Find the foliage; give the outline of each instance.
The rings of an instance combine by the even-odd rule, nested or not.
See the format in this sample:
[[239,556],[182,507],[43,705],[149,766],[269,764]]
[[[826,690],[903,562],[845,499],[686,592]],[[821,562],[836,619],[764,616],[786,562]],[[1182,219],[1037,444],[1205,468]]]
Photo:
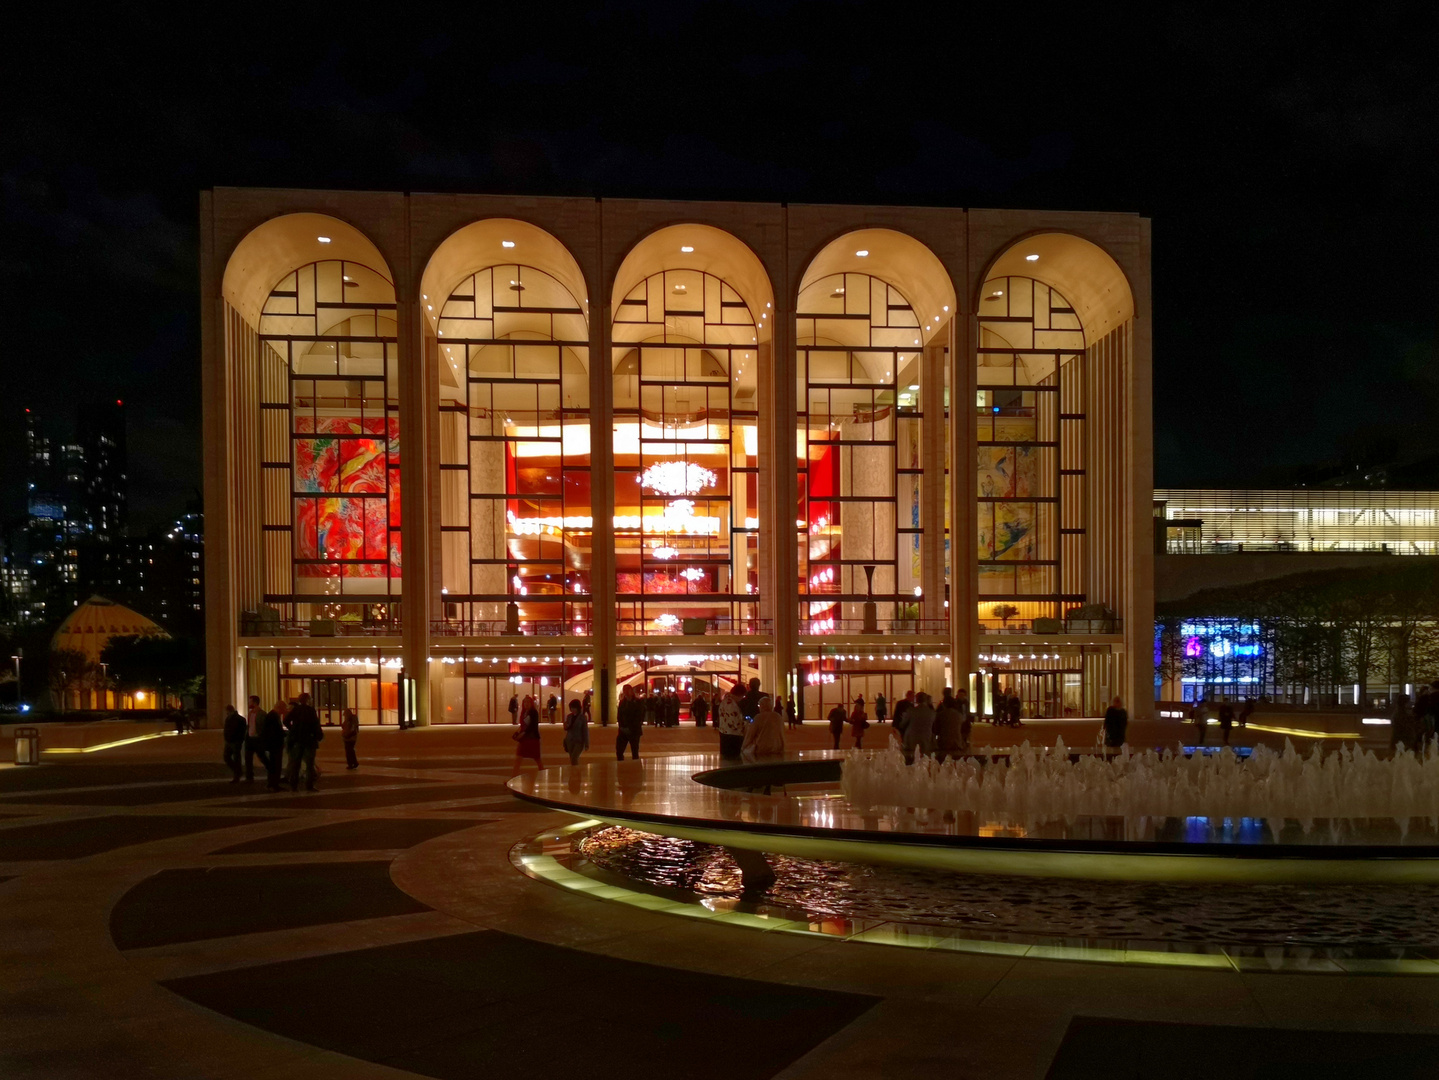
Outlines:
[[51,649],[47,659],[47,675],[48,687],[59,711],[64,712],[70,694],[86,687],[95,675],[95,666],[83,651],[72,649]]
[[1166,644],[1166,633],[1186,618],[1230,618],[1261,625],[1266,653],[1274,659],[1274,681],[1330,693],[1354,683],[1386,682],[1397,685],[1433,679],[1439,674],[1439,577],[1426,560],[1395,557],[1393,566],[1311,571],[1247,585],[1204,590],[1182,600],[1159,605],[1155,614],[1160,637],[1156,658],[1156,675],[1171,679],[1182,667],[1182,642],[1178,658]]
[[110,639],[101,653],[102,661],[108,665],[110,676],[121,690],[131,692],[138,690],[157,690],[167,695],[178,695],[196,692],[203,670],[203,658],[195,642],[185,638],[125,636]]
[[1002,624],[1006,626],[1009,620],[1019,614],[1019,608],[1011,604],[995,604],[991,612],[992,617],[1000,619]]

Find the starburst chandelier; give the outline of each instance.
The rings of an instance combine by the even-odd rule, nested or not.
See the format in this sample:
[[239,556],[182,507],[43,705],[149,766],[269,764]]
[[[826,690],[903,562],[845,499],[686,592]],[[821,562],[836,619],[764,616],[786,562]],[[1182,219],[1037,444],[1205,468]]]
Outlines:
[[669,497],[693,495],[716,483],[717,478],[714,472],[701,466],[681,461],[669,461],[653,464],[642,473],[640,480],[641,487]]

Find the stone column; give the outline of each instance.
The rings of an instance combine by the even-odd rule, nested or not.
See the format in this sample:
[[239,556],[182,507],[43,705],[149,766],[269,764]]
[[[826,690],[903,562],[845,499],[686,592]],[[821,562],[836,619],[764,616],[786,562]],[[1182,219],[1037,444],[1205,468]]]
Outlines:
[[979,641],[977,633],[978,618],[977,467],[977,429],[975,407],[977,380],[977,326],[974,316],[964,312],[950,321],[948,331],[951,397],[950,454],[951,548],[950,552],[951,582],[950,610],[952,679],[957,689],[968,685],[968,674],[976,672]]
[[418,284],[405,267],[396,267],[398,389],[400,396],[400,428],[402,513],[402,659],[405,677],[410,680],[416,724],[430,724],[429,661],[430,620],[439,586],[437,578],[432,579],[439,532],[438,479],[438,431],[431,419],[436,403],[432,383],[438,381],[434,363],[426,363],[437,355],[437,338],[430,338],[422,316]]
[[944,594],[944,548],[945,468],[947,431],[944,417],[945,397],[945,353],[949,335],[949,321],[924,349],[920,373],[920,398],[922,417],[920,428],[920,461],[923,472],[920,479],[921,523],[924,531],[921,540],[921,586],[923,594],[921,617],[927,620],[945,619]]
[[238,614],[231,572],[233,566],[231,460],[231,386],[233,378],[222,332],[226,307],[220,289],[221,274],[215,264],[211,193],[201,194],[200,225],[202,404],[205,444],[212,449],[204,455],[205,540],[206,570],[204,577],[206,643],[207,713],[211,727],[220,725],[226,701],[239,698]]
[[[611,331],[610,280],[600,282],[603,303],[592,303],[589,333],[591,510],[593,518],[590,567],[593,657],[595,695],[593,718],[598,725],[602,710],[607,709],[612,723],[615,717],[616,645],[617,628],[615,543],[614,539],[613,360],[610,339]],[[601,701],[601,671],[608,677],[606,700]]]

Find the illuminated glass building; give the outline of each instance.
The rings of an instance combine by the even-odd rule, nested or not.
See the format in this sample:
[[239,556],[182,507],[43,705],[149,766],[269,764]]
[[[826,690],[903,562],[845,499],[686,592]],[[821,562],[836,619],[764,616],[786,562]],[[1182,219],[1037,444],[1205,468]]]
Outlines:
[[1151,690],[1152,558],[1148,222],[1136,215],[220,189],[202,197],[206,459],[207,632],[212,702],[310,690],[324,707],[357,706],[364,722],[505,722],[511,693],[612,698],[626,680],[696,689],[756,675],[818,717],[836,700],[966,684],[984,700],[997,683],[1020,692],[1031,715],[1097,715],[1115,692],[1147,711]]

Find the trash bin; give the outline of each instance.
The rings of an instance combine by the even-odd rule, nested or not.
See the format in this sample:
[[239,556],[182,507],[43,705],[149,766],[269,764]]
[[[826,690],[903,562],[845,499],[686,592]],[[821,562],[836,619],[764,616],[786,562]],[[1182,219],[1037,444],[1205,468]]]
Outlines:
[[16,765],[38,765],[40,758],[40,738],[39,729],[35,727],[20,727],[15,730],[15,755],[14,760]]

